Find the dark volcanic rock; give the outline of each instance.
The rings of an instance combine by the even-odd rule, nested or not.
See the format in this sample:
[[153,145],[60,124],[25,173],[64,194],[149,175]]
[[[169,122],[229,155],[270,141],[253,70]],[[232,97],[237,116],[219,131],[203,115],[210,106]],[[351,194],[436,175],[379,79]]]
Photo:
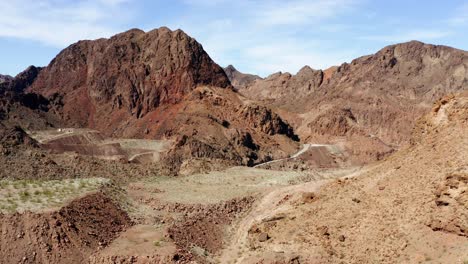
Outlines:
[[10,128],[7,127],[0,123],[0,145],[4,147],[14,147],[20,145],[26,145],[30,146],[35,147],[37,146],[37,142],[28,135],[22,128],[17,126]]
[[4,82],[0,83],[0,121],[4,122],[9,127],[14,127],[16,126],[31,129],[43,129],[51,126],[57,121],[52,112],[51,109],[56,107],[57,103],[58,103],[56,97],[52,102],[41,95],[33,93],[29,93],[25,94],[24,91],[34,82],[42,68],[33,66],[29,66],[28,68],[13,78],[11,77],[3,78]]

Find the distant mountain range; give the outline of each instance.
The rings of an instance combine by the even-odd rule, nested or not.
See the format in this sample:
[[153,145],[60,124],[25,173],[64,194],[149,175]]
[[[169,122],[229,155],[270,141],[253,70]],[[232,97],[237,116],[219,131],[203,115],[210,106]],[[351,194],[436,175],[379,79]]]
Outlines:
[[[231,65],[223,69],[213,61],[198,42],[180,30],[173,31],[163,27],[149,32],[133,29],[106,39],[78,42],[65,49],[45,68],[31,67],[14,78],[2,76],[1,90],[17,95],[36,94],[40,103],[21,103],[23,111],[33,104],[37,115],[15,115],[10,108],[6,116],[15,116],[19,123],[34,127],[39,123],[37,116],[48,117],[44,123],[58,127],[83,127],[97,129],[107,136],[161,139],[175,139],[180,145],[171,151],[171,160],[178,159],[180,164],[190,158],[226,160],[234,164],[251,165],[277,158],[286,157],[298,149],[298,138],[304,143],[323,143],[340,145],[348,153],[351,162],[358,164],[381,159],[408,142],[414,122],[431,107],[432,102],[446,94],[468,89],[468,52],[448,47],[430,45],[415,41],[385,47],[378,52],[326,70],[315,70],[305,65],[296,75],[278,72],[266,78],[239,72]],[[34,122],[25,122],[29,117],[34,116]]]

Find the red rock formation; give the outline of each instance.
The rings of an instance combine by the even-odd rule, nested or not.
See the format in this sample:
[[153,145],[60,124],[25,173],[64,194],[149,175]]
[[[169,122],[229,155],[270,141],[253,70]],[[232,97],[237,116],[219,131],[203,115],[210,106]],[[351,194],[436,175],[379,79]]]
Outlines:
[[211,60],[200,44],[180,30],[172,31],[166,28],[161,28],[146,33],[140,30],[135,29],[119,34],[108,39],[101,39],[93,41],[80,41],[63,50],[40,75],[29,91],[36,92],[48,97],[58,94],[62,97],[64,106],[60,113],[66,124],[77,126],[98,128],[119,127],[123,123],[109,124],[113,116],[123,116],[122,122],[143,117],[160,106],[180,102],[184,95],[190,92],[198,85],[211,85],[221,87],[230,87],[230,83],[223,70]]

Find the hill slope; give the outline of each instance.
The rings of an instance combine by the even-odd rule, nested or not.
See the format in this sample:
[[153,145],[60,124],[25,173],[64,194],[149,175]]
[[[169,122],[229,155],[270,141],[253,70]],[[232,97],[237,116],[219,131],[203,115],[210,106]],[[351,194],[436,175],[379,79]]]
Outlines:
[[[468,89],[468,52],[444,46],[436,46],[413,41],[386,47],[374,54],[356,59],[351,62],[323,71],[305,67],[296,75],[277,73],[263,80],[257,80],[251,86],[239,91],[250,98],[261,100],[278,111],[294,128],[303,141],[315,143],[339,142],[346,141],[347,149],[355,151],[358,159],[365,161],[379,159],[391,150],[407,143],[415,120],[430,108],[433,102],[445,94]],[[368,149],[358,149],[363,145],[376,146]]]
[[[242,253],[243,248],[239,249],[239,263],[289,263],[295,259],[301,263],[419,263],[423,261],[438,263],[465,263],[468,259],[468,135],[468,93],[463,95],[449,96],[438,102],[430,113],[418,121],[410,147],[400,151],[383,162],[369,167],[362,172],[327,184],[318,190],[319,183],[313,182],[274,191],[265,197],[252,212],[246,219],[258,219],[254,223],[241,221],[239,230],[249,230],[232,240],[238,245],[243,243],[254,252]],[[241,226],[246,222],[249,226]],[[245,241],[241,240],[245,234]]]

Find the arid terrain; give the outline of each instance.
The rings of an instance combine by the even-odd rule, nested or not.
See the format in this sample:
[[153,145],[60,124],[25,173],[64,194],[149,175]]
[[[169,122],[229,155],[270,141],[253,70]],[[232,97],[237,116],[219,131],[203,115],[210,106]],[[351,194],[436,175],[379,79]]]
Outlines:
[[223,69],[210,58],[201,44],[181,30],[173,31],[165,27],[146,32],[134,28],[106,39],[79,41],[63,50],[45,67],[29,67],[15,77],[0,74],[0,263],[260,263],[266,264],[335,263],[468,263],[468,52],[449,47],[432,45],[414,41],[385,47],[376,53],[324,70],[303,67],[297,74],[275,73],[266,78],[239,72],[231,65]]

